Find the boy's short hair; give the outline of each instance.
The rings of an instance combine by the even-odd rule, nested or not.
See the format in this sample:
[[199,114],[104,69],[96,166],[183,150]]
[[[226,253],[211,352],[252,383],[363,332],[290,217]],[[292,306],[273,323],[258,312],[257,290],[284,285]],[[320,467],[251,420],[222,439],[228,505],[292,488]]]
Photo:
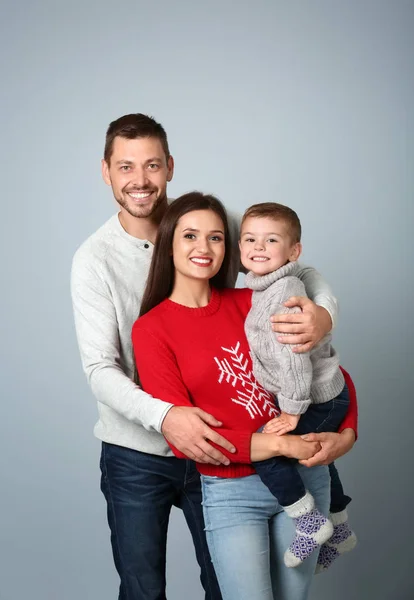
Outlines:
[[270,218],[276,221],[283,221],[287,226],[289,235],[291,238],[293,243],[298,243],[301,239],[301,224],[298,215],[293,209],[281,204],[269,202],[252,205],[246,210],[242,218],[241,227],[242,227],[245,220],[250,217],[255,218]]

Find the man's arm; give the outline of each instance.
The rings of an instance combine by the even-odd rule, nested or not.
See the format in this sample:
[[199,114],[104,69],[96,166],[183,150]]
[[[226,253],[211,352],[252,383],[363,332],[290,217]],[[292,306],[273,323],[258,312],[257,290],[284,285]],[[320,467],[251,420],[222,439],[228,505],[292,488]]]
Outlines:
[[330,286],[316,269],[310,266],[300,265],[300,269],[295,275],[302,281],[305,286],[307,296],[317,305],[323,308],[328,312],[331,319],[331,329],[335,327],[338,319],[338,303]]
[[108,406],[128,420],[142,426],[150,431],[161,432],[161,425],[172,404],[154,398],[137,386],[123,370],[121,360],[118,325],[114,306],[108,289],[96,266],[90,265],[78,251],[73,260],[71,276],[71,290],[77,336],[83,368],[94,395],[98,401]]
[[[123,370],[121,366],[118,325],[112,299],[104,281],[96,269],[92,268],[85,259],[76,254],[73,262],[71,278],[71,288],[77,335],[83,367],[94,394],[98,401],[108,406],[128,420],[143,426],[146,430],[161,433],[168,432],[169,438],[173,440],[177,448],[184,453],[215,433],[209,426],[219,427],[221,424],[212,415],[194,408],[183,408],[179,410],[170,403],[157,399],[141,389]],[[227,461],[222,452],[207,444],[205,462],[216,464]],[[231,450],[232,445],[220,435],[216,433],[217,444]]]
[[312,267],[301,266],[296,275],[301,279],[305,286],[308,298],[302,297],[293,297],[286,302],[285,306],[290,307],[299,306],[302,312],[295,315],[287,314],[280,314],[272,316],[273,330],[280,334],[290,334],[288,338],[279,336],[278,340],[282,343],[295,345],[293,351],[297,353],[308,352],[336,325],[338,314],[338,304],[329,286],[318,272]]

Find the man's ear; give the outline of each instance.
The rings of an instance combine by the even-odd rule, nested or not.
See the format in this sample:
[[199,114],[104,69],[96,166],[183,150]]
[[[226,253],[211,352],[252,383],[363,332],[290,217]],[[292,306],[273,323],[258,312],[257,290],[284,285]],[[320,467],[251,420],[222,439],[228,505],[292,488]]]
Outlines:
[[174,172],[174,160],[172,156],[170,155],[167,161],[167,182],[169,182],[172,180]]
[[107,185],[111,186],[111,180],[109,174],[109,166],[105,159],[102,159],[101,164],[102,176],[104,181]]

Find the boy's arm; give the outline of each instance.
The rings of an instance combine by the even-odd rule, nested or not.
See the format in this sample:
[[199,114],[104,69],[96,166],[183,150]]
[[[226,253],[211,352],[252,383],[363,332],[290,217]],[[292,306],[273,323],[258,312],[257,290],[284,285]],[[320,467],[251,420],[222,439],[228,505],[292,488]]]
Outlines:
[[[279,406],[282,412],[294,415],[300,415],[305,413],[311,402],[310,395],[313,374],[312,369],[312,364],[309,353],[295,354],[291,345],[283,345],[278,340],[270,328],[260,333],[264,336],[261,345],[263,351],[260,356],[255,356],[257,363],[261,364],[265,374],[265,378],[261,378],[259,370],[256,376],[264,387],[273,391],[269,385],[272,381],[272,375],[275,370],[275,365],[279,365],[280,373],[278,380],[280,390],[277,394]],[[297,309],[284,307],[283,303],[290,296],[302,295],[306,293],[302,282],[297,277],[287,276],[275,283],[267,292],[268,297],[264,312],[266,316],[279,312],[286,314],[296,313]]]

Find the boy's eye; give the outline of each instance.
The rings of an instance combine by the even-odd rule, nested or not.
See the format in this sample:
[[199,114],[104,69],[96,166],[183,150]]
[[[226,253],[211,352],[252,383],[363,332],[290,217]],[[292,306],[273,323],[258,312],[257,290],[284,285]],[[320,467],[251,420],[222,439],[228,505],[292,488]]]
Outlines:
[[249,243],[251,243],[255,241],[254,238],[246,238],[245,241]]
[[273,238],[269,238],[268,241],[269,242],[277,242],[277,240]]

